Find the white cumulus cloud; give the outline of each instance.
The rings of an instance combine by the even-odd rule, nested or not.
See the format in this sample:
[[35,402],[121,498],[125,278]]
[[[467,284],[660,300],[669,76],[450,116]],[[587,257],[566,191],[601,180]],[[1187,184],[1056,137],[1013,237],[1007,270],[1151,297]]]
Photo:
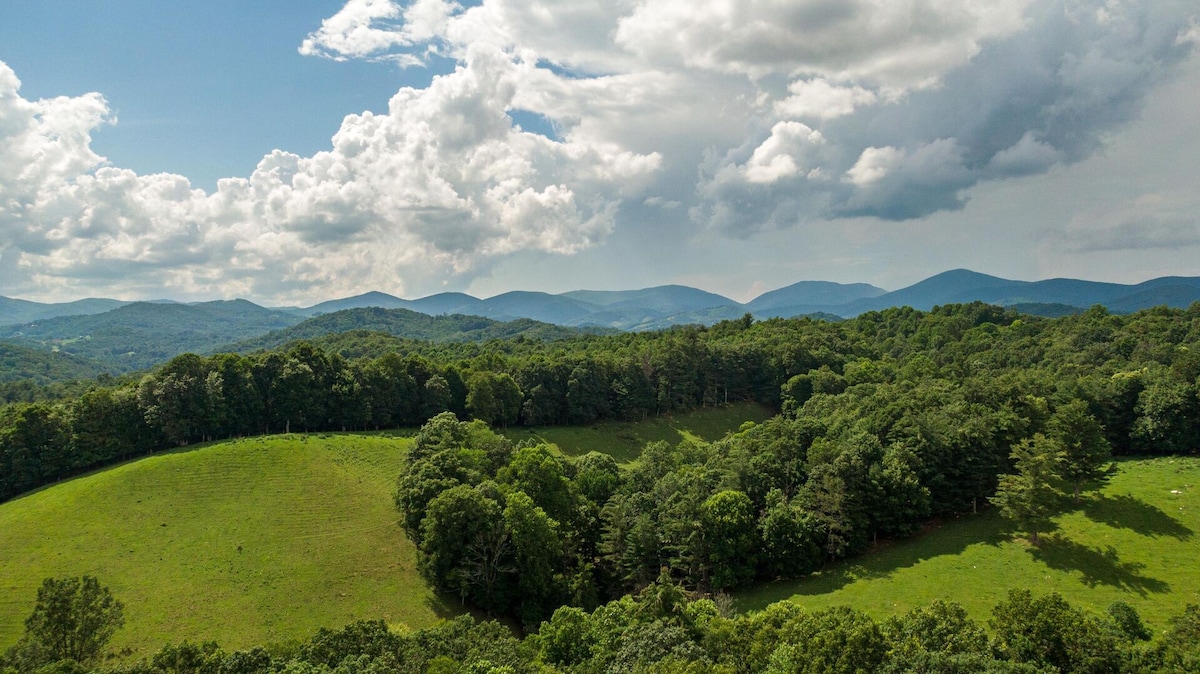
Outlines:
[[317,285],[336,295],[365,285],[401,289],[429,279],[469,273],[492,258],[523,249],[568,254],[597,243],[610,231],[622,193],[637,194],[640,182],[659,167],[657,155],[632,153],[606,143],[558,142],[517,129],[505,112],[513,106],[515,63],[503,52],[484,46],[471,49],[456,72],[436,78],[427,89],[400,89],[384,114],[349,115],[332,139],[330,149],[307,158],[278,150],[265,157],[250,177],[222,180],[212,194],[193,188],[182,175],[142,175],[109,166],[89,148],[90,132],[107,118],[107,107],[98,95],[28,102],[19,95],[19,82],[7,66],[0,69],[0,170],[6,171],[0,190],[0,227],[8,244],[1,255],[21,269],[19,285],[40,290],[87,285],[97,279],[132,293],[175,286],[184,291],[281,299],[293,289]]
[[440,0],[417,0],[404,8],[391,0],[349,0],[345,6],[334,15],[322,21],[321,27],[304,39],[299,48],[301,54],[327,57],[336,60],[345,60],[353,58],[369,58],[383,60],[394,60],[404,65],[418,65],[421,61],[419,56],[406,53],[392,53],[391,49],[411,46],[432,39],[444,30],[449,17],[459,8],[457,4]]
[[852,114],[857,108],[877,102],[876,93],[859,86],[836,86],[823,79],[797,80],[788,86],[789,97],[775,103],[775,110],[778,115],[788,118],[803,118],[830,119]]

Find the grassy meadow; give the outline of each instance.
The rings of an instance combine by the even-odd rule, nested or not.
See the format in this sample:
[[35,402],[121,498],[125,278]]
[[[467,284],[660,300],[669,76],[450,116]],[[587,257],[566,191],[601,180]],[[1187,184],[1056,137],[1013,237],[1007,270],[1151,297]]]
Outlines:
[[1151,629],[1161,630],[1190,603],[1200,604],[1200,538],[1200,459],[1185,457],[1125,460],[1110,485],[1099,494],[1087,496],[1081,507],[1057,517],[1053,531],[1043,534],[1040,547],[1033,547],[994,510],[941,522],[913,539],[886,543],[858,559],[832,565],[812,577],[796,581],[765,584],[737,593],[739,609],[756,609],[786,598],[814,610],[842,604],[855,606],[879,618],[903,612],[936,598],[952,599],[964,605],[977,620],[986,621],[992,608],[1012,587],[1027,587],[1037,595],[1056,591],[1077,606],[1103,611],[1112,601],[1124,601],[1136,608]]
[[383,618],[396,626],[424,627],[457,610],[437,600],[415,570],[415,549],[399,528],[391,494],[410,440],[383,436],[293,435],[233,441],[152,456],[47,488],[0,505],[0,650],[18,640],[43,577],[95,574],[126,606],[126,626],[114,636],[113,650],[131,649],[133,657],[151,654],[169,640],[217,640],[225,649],[306,637],[321,626],[337,627],[359,618]]
[[751,403],[743,403],[711,408],[699,409],[686,414],[652,417],[637,423],[605,421],[585,426],[524,428],[514,427],[501,432],[515,442],[528,439],[552,445],[568,456],[580,456],[595,451],[610,454],[622,464],[636,460],[646,443],[664,441],[674,445],[687,438],[715,441],[734,431],[747,421],[763,422],[775,414],[767,407]]

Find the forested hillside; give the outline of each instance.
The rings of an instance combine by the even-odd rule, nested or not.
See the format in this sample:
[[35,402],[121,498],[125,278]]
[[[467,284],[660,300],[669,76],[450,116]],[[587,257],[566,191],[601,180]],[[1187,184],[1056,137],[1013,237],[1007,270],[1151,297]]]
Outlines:
[[520,319],[504,322],[484,317],[458,314],[433,316],[401,308],[370,308],[346,309],[308,319],[296,325],[230,345],[229,350],[243,353],[280,347],[301,340],[312,340],[353,331],[368,331],[416,341],[445,342],[477,342],[522,337],[538,340],[555,340],[581,335],[583,331],[528,319]]
[[86,379],[94,379],[104,371],[87,360],[62,353],[24,346],[12,343],[0,341],[0,384],[24,381],[40,386],[56,382]]

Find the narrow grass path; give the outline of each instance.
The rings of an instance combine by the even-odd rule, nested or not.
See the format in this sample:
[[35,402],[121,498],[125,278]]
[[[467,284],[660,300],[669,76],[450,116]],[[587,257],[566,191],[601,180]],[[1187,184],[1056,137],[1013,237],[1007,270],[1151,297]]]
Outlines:
[[839,563],[803,580],[759,585],[736,595],[741,609],[756,609],[786,598],[814,610],[836,605],[851,605],[879,618],[901,613],[940,597],[962,603],[972,616],[983,623],[1010,588],[1025,587],[1037,594],[1058,592],[1075,605],[1101,611],[1118,599],[1133,605],[1152,629],[1166,629],[1170,617],[1181,613],[1188,603],[1200,604],[1200,459],[1175,457],[1123,461],[1111,484],[1100,494],[1088,497],[1079,509],[1060,516],[1039,547],[1032,547],[993,511],[942,522],[915,538],[889,543],[855,560]]
[[453,612],[437,600],[415,570],[415,550],[400,529],[390,495],[411,440],[383,436],[326,435],[320,436],[281,436],[234,441],[154,456],[66,482],[0,505],[0,649],[19,639],[43,577],[94,574],[126,604],[127,625],[114,637],[114,650],[131,649],[133,657],[151,654],[169,640],[217,640],[225,649],[306,637],[322,626],[337,627],[355,619],[380,618],[419,629]]

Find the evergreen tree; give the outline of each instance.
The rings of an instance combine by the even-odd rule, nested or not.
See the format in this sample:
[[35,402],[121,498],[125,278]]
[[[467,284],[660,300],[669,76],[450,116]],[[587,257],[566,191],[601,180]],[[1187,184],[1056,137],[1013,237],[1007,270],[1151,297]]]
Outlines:
[[1030,541],[1035,545],[1039,544],[1038,531],[1044,530],[1054,512],[1060,497],[1060,492],[1056,485],[1063,454],[1057,443],[1041,434],[1036,434],[1031,438],[1023,439],[1013,450],[1011,457],[1014,461],[1015,474],[1001,475],[996,495],[989,500],[1000,509],[1003,516],[1014,521],[1020,528],[1030,534]]

